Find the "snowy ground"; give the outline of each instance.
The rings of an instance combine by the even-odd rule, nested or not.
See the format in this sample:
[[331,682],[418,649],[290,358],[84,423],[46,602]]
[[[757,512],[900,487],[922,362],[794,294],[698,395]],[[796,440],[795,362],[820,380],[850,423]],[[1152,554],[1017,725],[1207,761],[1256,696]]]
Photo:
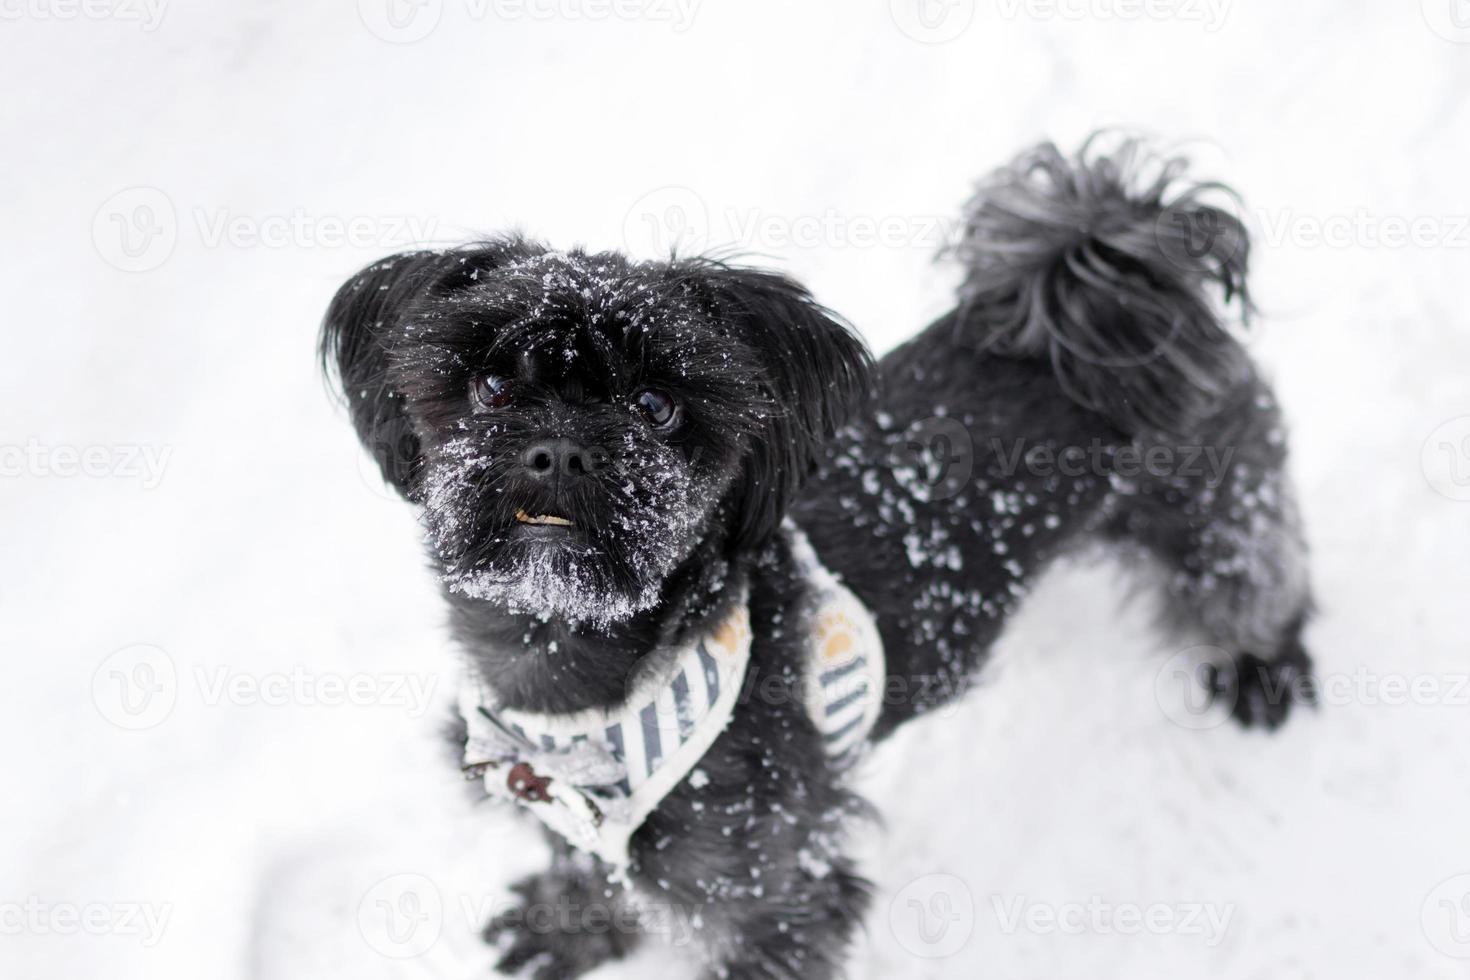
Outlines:
[[[1205,167],[1240,186],[1262,239],[1257,283],[1267,315],[1257,346],[1289,410],[1322,610],[1309,641],[1338,694],[1275,738],[1191,724],[1159,671],[1177,651],[1149,631],[1147,603],[1119,608],[1124,585],[1107,565],[1058,572],[1043,585],[965,706],[911,727],[876,756],[862,780],[889,823],[861,841],[879,896],[851,973],[867,978],[1459,977],[1470,962],[1470,698],[1465,596],[1470,579],[1470,315],[1466,311],[1470,51],[1465,2],[1118,0],[774,3],[766,0],[625,0],[599,20],[595,0],[198,2],[8,0],[0,6],[4,339],[0,498],[0,745],[0,976],[22,978],[454,978],[487,975],[473,924],[505,899],[504,882],[536,864],[538,843],[499,814],[472,811],[434,737],[453,662],[410,512],[375,485],[315,372],[314,328],[335,285],[366,260],[408,244],[516,225],[554,240],[653,252],[675,234],[740,245],[801,277],[884,350],[944,308],[952,274],[930,264],[938,219],[954,213],[972,177],[1042,134],[1070,143],[1099,123],[1194,139]],[[679,952],[653,948],[599,977],[692,976]]]

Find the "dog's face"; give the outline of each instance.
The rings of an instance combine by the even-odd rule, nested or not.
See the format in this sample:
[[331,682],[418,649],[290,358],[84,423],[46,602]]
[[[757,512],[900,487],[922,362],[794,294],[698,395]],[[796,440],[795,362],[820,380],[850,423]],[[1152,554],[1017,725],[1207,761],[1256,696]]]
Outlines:
[[728,554],[760,547],[777,529],[787,501],[813,463],[816,450],[867,387],[869,357],[854,336],[788,278],[703,260],[640,263],[609,253],[559,252],[511,237],[447,252],[405,254],[370,267],[339,290],[324,324],[324,354],[336,367],[363,443],[378,457],[386,479],[422,508],[428,540],[447,586],[469,597],[601,627],[657,604],[667,578],[706,543]]

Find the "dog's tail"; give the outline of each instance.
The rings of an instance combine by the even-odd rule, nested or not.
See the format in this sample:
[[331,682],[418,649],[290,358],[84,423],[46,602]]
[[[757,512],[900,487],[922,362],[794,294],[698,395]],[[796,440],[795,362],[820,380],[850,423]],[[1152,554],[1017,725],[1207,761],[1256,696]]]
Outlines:
[[1222,309],[1237,301],[1243,323],[1253,312],[1246,281],[1250,242],[1242,222],[1226,208],[1203,201],[1209,195],[1235,200],[1228,187],[1185,182],[1186,160],[1155,155],[1136,139],[1123,139],[1104,152],[1095,135],[1069,160],[1051,143],[1037,145],[983,180],[965,212],[962,235],[950,251],[967,266],[960,293],[960,328],[996,355],[1048,358],[1068,395],[1132,435],[1143,431],[1188,432],[1249,369],[1245,353],[1215,307],[1212,287],[1220,288]]

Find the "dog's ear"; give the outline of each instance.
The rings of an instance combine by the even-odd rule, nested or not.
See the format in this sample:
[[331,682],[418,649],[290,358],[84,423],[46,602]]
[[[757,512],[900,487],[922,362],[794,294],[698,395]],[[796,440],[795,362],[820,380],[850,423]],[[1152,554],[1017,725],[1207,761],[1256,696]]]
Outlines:
[[714,316],[761,358],[764,379],[761,430],[747,450],[743,484],[734,490],[735,547],[758,548],[778,530],[791,498],[815,466],[821,446],[871,393],[873,363],[867,348],[842,319],[816,302],[805,288],[784,275],[708,261],[695,263],[692,279],[705,294]]
[[402,396],[392,388],[388,377],[389,351],[395,338],[425,300],[472,284],[484,273],[515,258],[530,254],[534,247],[516,237],[483,241],[454,250],[405,252],[371,264],[347,281],[335,294],[322,323],[320,350],[327,376],[335,374],[362,444],[376,459],[385,481],[408,499],[414,499],[422,460],[419,441],[403,410]]

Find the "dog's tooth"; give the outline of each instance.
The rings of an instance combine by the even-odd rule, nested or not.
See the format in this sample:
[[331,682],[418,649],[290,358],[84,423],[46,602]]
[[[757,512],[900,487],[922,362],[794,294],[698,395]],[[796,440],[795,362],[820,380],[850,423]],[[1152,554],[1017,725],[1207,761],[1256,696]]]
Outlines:
[[523,510],[517,510],[516,517],[518,522],[534,525],[567,526],[572,526],[570,520],[554,515],[532,515]]

